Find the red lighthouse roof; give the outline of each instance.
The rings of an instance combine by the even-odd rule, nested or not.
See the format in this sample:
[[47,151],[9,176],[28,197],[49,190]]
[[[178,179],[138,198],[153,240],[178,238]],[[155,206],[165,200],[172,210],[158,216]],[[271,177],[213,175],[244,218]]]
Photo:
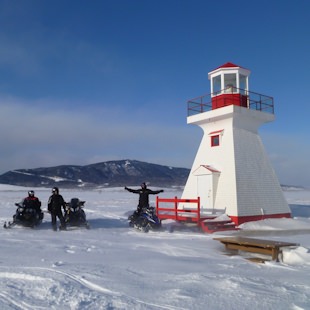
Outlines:
[[219,71],[222,69],[226,69],[224,68],[231,69],[236,68],[236,70],[240,70],[246,72],[246,75],[249,75],[250,73],[251,72],[247,69],[243,67],[230,62],[228,62],[216,68],[210,72],[209,71],[209,75]]
[[220,66],[213,70],[213,71],[218,69],[221,68],[234,68],[232,67],[242,68],[242,67],[237,65],[230,62],[228,62]]
[[219,67],[220,68],[235,67],[241,67],[230,62],[228,62]]

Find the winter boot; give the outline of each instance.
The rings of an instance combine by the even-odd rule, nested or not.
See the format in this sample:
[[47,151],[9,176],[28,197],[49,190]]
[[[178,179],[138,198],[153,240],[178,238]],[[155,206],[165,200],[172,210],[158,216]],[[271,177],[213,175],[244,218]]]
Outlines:
[[66,226],[64,225],[60,225],[59,229],[62,230],[66,230]]

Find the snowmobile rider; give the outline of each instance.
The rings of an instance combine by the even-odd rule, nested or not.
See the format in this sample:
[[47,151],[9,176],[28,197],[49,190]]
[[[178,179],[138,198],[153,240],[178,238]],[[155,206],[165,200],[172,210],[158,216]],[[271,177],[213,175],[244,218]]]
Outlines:
[[48,210],[51,214],[51,218],[53,230],[57,230],[56,221],[56,217],[58,217],[61,223],[60,230],[64,230],[66,229],[66,225],[64,217],[61,208],[62,206],[65,211],[66,203],[63,198],[59,193],[59,191],[58,187],[54,187],[52,190],[52,194],[49,198],[48,203]]
[[146,184],[145,182],[141,184],[141,189],[131,189],[127,187],[125,187],[125,190],[130,191],[128,192],[139,194],[139,202],[137,208],[136,212],[135,210],[135,215],[139,215],[141,213],[142,209],[149,206],[149,195],[152,194],[158,194],[164,192],[164,190],[159,190],[155,191],[148,189]]
[[37,214],[37,217],[41,219],[43,218],[43,213],[41,209],[41,201],[35,196],[35,192],[33,190],[29,190],[28,193],[28,197],[24,198],[23,202],[22,200],[22,205],[26,208],[30,208],[35,210]]

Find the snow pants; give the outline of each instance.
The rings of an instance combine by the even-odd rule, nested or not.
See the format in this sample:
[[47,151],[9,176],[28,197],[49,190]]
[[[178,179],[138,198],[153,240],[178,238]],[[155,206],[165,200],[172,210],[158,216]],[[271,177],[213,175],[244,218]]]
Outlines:
[[55,211],[51,212],[51,216],[52,226],[55,230],[56,227],[57,217],[59,218],[61,224],[61,228],[65,229],[66,227],[65,220],[61,210],[57,211]]

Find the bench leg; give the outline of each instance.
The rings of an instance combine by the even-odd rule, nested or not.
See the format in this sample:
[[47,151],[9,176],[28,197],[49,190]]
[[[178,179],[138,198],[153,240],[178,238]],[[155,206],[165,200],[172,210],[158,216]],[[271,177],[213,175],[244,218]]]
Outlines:
[[279,262],[279,256],[278,258],[279,254],[279,249],[280,248],[276,247],[272,249],[272,260],[276,260],[274,261]]

